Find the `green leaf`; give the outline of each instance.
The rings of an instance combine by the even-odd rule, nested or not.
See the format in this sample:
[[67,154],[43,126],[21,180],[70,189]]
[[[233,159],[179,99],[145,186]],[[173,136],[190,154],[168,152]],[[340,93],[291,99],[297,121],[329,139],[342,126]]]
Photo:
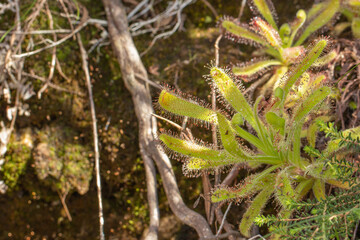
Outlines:
[[239,126],[237,125],[242,125],[244,124],[244,120],[241,114],[240,113],[236,113],[232,118],[231,123],[234,125]]
[[[344,145],[340,147],[339,145],[341,141],[341,139],[336,139],[329,141],[325,150],[324,151],[324,156],[326,157],[331,156],[339,152],[342,152],[346,149],[346,145]],[[349,129],[342,131],[344,138],[347,138],[351,133],[351,137],[354,139],[360,138],[360,126],[358,127],[357,127]]]
[[257,132],[261,141],[262,141],[264,145],[267,150],[268,153],[269,151],[271,155],[276,155],[276,153],[271,141],[269,138],[269,134],[267,134],[267,132],[263,124],[259,119],[258,106],[260,102],[263,98],[263,96],[259,96],[256,100],[254,106],[254,115],[256,123],[256,125],[255,129]]
[[312,188],[314,181],[314,179],[307,179],[300,182],[295,189],[296,194],[297,192],[298,198],[295,200],[301,200]]
[[313,147],[315,147],[317,134],[319,129],[318,126],[317,121],[320,120],[326,122],[330,121],[332,117],[328,116],[319,116],[311,123],[307,130],[307,134],[306,136],[310,146]]
[[252,144],[260,150],[264,152],[269,154],[269,153],[266,149],[264,145],[260,140],[260,139],[253,135],[247,131],[246,131],[240,127],[236,125],[233,126],[237,134],[238,135],[247,141]]
[[217,189],[214,190],[211,197],[211,200],[213,203],[225,201],[236,199],[238,200],[242,199],[246,197],[249,197],[263,189],[270,181],[273,185],[275,176],[274,174],[267,174],[269,175],[262,176],[252,175],[244,179],[242,183],[237,186],[233,188],[225,187],[221,187]]
[[281,87],[283,80],[282,80],[288,70],[288,67],[286,66],[281,66],[277,68],[276,68],[275,72],[272,76],[262,88],[260,94],[265,96],[268,91],[274,91],[277,87]]
[[[220,202],[225,200],[236,199],[240,199],[252,195],[264,188],[269,182],[273,187],[275,176],[271,172],[281,166],[277,165],[268,168],[260,173],[255,174],[251,175],[244,180],[239,186],[235,188],[221,187],[214,191],[211,197],[211,201],[215,203],[216,202]],[[272,190],[273,192],[273,188],[271,186]]]
[[240,224],[239,229],[242,234],[247,237],[250,237],[250,230],[253,223],[256,217],[260,215],[262,210],[269,199],[274,190],[272,186],[272,184],[267,184],[263,189],[254,199],[252,203],[248,208],[244,215],[243,216]]
[[348,0],[347,3],[351,8],[360,9],[360,1],[358,0]]
[[304,10],[299,10],[296,15],[296,18],[292,25],[292,30],[290,38],[287,45],[285,46],[290,47],[292,45],[294,38],[296,35],[298,31],[303,25],[306,20],[306,14]]
[[280,27],[279,33],[280,37],[281,38],[284,45],[288,44],[287,43],[287,42],[284,41],[286,37],[287,39],[291,33],[291,29],[289,24],[286,23],[284,24]]
[[305,120],[305,117],[309,115],[309,113],[322,103],[328,96],[331,92],[331,89],[328,87],[321,87],[309,95],[300,105],[294,115],[293,120],[293,126],[291,126],[291,130],[289,135],[289,139],[293,141],[293,157],[291,160],[296,165],[294,166],[302,167],[300,164],[300,151],[301,141],[300,135],[302,126]]
[[277,87],[274,92],[274,96],[280,100],[282,101],[284,97],[284,92],[282,88],[278,87]]
[[[349,182],[344,182],[332,179],[327,179],[329,180],[326,180],[327,183],[335,186],[339,188],[348,189],[350,189],[350,186]],[[350,175],[349,177],[351,177]]]
[[274,18],[273,13],[275,14],[273,7],[274,6],[269,6],[269,1],[263,0],[252,0],[253,5],[255,6],[258,11],[271,26],[275,29],[277,29],[277,26]]
[[281,49],[282,43],[280,36],[277,30],[276,30],[270,25],[265,21],[258,17],[255,17],[252,22],[253,26],[257,29],[258,33],[264,37],[270,45],[276,49]]
[[212,78],[214,82],[220,93],[234,109],[242,115],[244,119],[250,123],[253,127],[256,126],[253,112],[250,106],[242,93],[227,73],[223,70],[217,67],[213,67],[210,72]]
[[221,22],[221,27],[225,29],[226,31],[239,38],[249,42],[254,42],[264,46],[268,46],[268,43],[259,35],[250,30],[247,26],[243,25],[242,26],[233,22],[234,21],[229,20],[225,20]]
[[[308,22],[307,26],[297,41],[295,45],[296,46],[298,46],[302,44],[311,34],[327,24],[335,15],[339,10],[340,6],[340,0],[328,0],[327,3],[320,6],[316,6],[316,13],[309,14],[310,21]],[[311,19],[312,15],[314,15],[313,19],[312,17]]]
[[322,11],[325,7],[327,3],[326,1],[321,1],[323,2],[316,3],[310,8],[307,14],[307,18],[310,19],[312,19]]
[[242,159],[237,158],[237,159],[229,157],[225,152],[222,154],[226,156],[222,160],[218,158],[216,159],[210,159],[212,160],[193,157],[187,160],[184,164],[185,164],[185,168],[184,169],[192,171],[193,170],[210,170],[232,164],[240,163]]
[[286,81],[284,88],[284,96],[286,97],[289,91],[294,84],[307,69],[315,62],[322,52],[326,46],[329,40],[325,39],[321,39],[316,42],[312,48],[308,51],[306,55],[299,64],[296,65],[291,71]]
[[325,65],[329,63],[337,57],[338,55],[336,51],[337,50],[333,50],[331,51],[327,54],[323,56],[318,58],[313,64],[312,66],[315,67],[320,67]]
[[278,116],[276,113],[272,112],[267,112],[265,115],[265,117],[268,123],[272,126],[275,131],[279,131],[281,135],[284,135],[285,121],[285,119]]
[[222,114],[218,113],[217,113],[219,132],[220,132],[221,140],[222,144],[227,151],[235,157],[245,158],[244,159],[249,158],[246,155],[239,146],[239,145],[235,137],[235,134],[230,122]]
[[190,102],[179,97],[172,93],[167,90],[162,90],[159,97],[158,102],[162,108],[170,112],[175,114],[189,117],[204,121],[211,123],[217,124],[217,118],[215,112],[198,104],[194,102]]
[[228,156],[225,151],[221,151],[212,149],[208,147],[189,141],[184,140],[177,138],[171,136],[166,134],[160,134],[159,139],[170,149],[181,154],[191,157],[202,158],[200,159],[215,161],[225,161],[225,159],[230,156]]
[[352,29],[353,36],[358,39],[360,39],[360,17],[355,18],[353,19],[351,27]]
[[240,75],[249,76],[254,74],[270,66],[274,66],[283,64],[279,61],[275,60],[263,60],[265,61],[260,61],[253,63],[247,64],[243,66],[234,66],[232,69],[233,73],[236,75]]
[[318,201],[322,201],[326,199],[325,187],[325,183],[324,181],[320,179],[316,179],[314,182],[313,187],[313,192],[315,196]]
[[289,203],[293,200],[297,199],[297,197],[293,188],[292,187],[288,174],[284,169],[283,171],[282,171],[278,174],[276,179],[275,188],[276,196],[278,200],[284,208],[288,208]]

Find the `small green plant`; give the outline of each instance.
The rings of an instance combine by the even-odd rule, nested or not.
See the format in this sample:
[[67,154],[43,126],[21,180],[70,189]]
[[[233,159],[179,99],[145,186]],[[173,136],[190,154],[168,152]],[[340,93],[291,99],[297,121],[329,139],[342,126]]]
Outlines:
[[[314,158],[302,153],[301,141],[303,132],[306,128],[304,124],[310,124],[314,121],[309,115],[326,106],[327,99],[331,94],[332,90],[322,82],[308,81],[305,93],[298,95],[297,103],[290,108],[286,104],[293,95],[307,71],[321,55],[329,41],[326,37],[316,41],[296,65],[295,64],[284,78],[282,86],[275,89],[274,94],[268,102],[264,101],[264,96],[259,96],[253,106],[249,103],[227,71],[217,67],[211,67],[210,72],[211,82],[225,102],[235,111],[231,118],[224,111],[211,109],[195,99],[189,100],[173,91],[165,89],[161,92],[158,101],[161,108],[169,113],[194,119],[202,123],[216,125],[223,148],[215,148],[200,141],[185,140],[164,132],[160,134],[159,138],[166,147],[174,152],[174,156],[184,158],[184,166],[185,174],[192,175],[200,175],[204,170],[211,172],[215,169],[224,169],[231,164],[242,163],[254,168],[264,164],[265,168],[261,171],[245,178],[242,183],[234,187],[218,186],[212,191],[211,200],[215,202],[228,201],[238,201],[256,195],[242,218],[240,225],[240,231],[244,236],[249,236],[249,232],[254,220],[258,216],[269,199],[274,195],[276,200],[281,205],[280,216],[287,219],[293,211],[287,205],[293,200],[299,200],[312,190],[318,202],[326,199],[325,188],[326,183],[342,188],[349,188],[349,184],[339,181],[333,168],[324,167],[323,158]],[[311,131],[304,131],[315,147],[317,128],[312,126]],[[245,122],[253,128],[256,134],[252,134],[244,128]],[[246,146],[238,141],[239,136],[249,144]]]
[[265,224],[269,226],[273,232],[279,234],[285,239],[349,239],[353,234],[354,227],[356,223],[360,218],[360,201],[359,199],[360,187],[358,179],[359,173],[359,163],[351,159],[351,155],[356,156],[360,153],[360,127],[341,132],[337,130],[333,123],[326,124],[319,120],[318,125],[321,131],[325,132],[326,136],[330,138],[327,148],[321,152],[307,145],[304,149],[308,154],[321,160],[318,162],[323,164],[324,169],[329,168],[333,169],[337,179],[343,183],[347,183],[352,188],[345,191],[341,190],[336,191],[334,195],[326,196],[326,200],[318,202],[313,200],[309,200],[302,202],[291,201],[288,207],[295,210],[295,214],[291,219],[285,218],[279,218],[273,215],[267,216],[260,216],[255,219],[256,224],[261,225]]
[[[334,18],[340,4],[340,0],[332,0],[322,4],[320,9],[318,5],[314,5],[307,14],[304,10],[299,10],[294,21],[291,24],[285,23],[279,29],[276,23],[276,13],[271,1],[265,0],[253,0],[249,3],[252,9],[262,17],[254,17],[250,25],[245,24],[241,24],[235,19],[228,18],[221,21],[220,26],[225,32],[230,39],[243,43],[251,44],[259,47],[267,54],[273,58],[255,60],[232,67],[232,71],[236,75],[251,79],[257,76],[269,67],[275,67],[275,72],[265,85],[262,91],[262,95],[270,89],[274,90],[278,87],[282,87],[282,79],[292,65],[297,63],[300,56],[304,55],[306,51],[304,46],[302,45],[309,36],[327,24],[330,20]],[[312,67],[319,67],[327,64],[337,56],[336,51],[331,51],[326,54],[312,63]]]
[[80,144],[76,143],[64,143],[64,139],[68,140],[72,133],[68,128],[63,128],[61,132],[59,127],[49,127],[45,130],[38,133],[38,143],[33,151],[34,167],[37,176],[42,183],[51,187],[55,191],[59,192],[64,195],[76,191],[80,194],[84,194],[89,190],[90,182],[92,178],[92,164],[88,154],[89,152],[87,148]]
[[325,200],[320,202],[313,200],[309,200],[305,202],[298,202],[292,201],[288,204],[290,209],[294,209],[296,213],[294,217],[290,219],[280,219],[274,215],[265,217],[263,216],[256,218],[256,223],[261,226],[265,224],[270,226],[272,232],[281,235],[283,239],[312,239],[316,240],[339,239],[349,239],[353,235],[353,231],[356,223],[360,218],[360,201],[358,197],[360,193],[360,188],[358,184],[349,190],[345,191],[341,190],[333,196],[327,196]]
[[2,179],[4,179],[5,183],[10,189],[14,189],[17,185],[21,176],[25,173],[26,169],[28,163],[31,158],[31,148],[24,143],[14,140],[8,145],[8,152],[4,159],[4,164],[0,170],[2,174]]

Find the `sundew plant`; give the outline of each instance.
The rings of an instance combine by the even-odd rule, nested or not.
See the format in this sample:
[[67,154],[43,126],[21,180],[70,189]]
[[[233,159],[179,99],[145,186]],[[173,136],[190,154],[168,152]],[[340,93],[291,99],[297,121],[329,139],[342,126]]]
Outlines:
[[185,175],[197,176],[204,172],[212,173],[217,169],[227,170],[229,166],[240,163],[252,168],[262,169],[247,177],[239,184],[233,187],[223,186],[217,186],[212,190],[211,201],[215,203],[225,201],[240,201],[246,198],[254,199],[241,218],[239,229],[244,236],[250,236],[250,230],[255,218],[261,214],[263,208],[272,197],[280,207],[279,218],[289,218],[293,211],[289,206],[290,201],[299,200],[311,192],[319,202],[326,199],[325,184],[345,189],[349,189],[349,183],[338,180],[336,171],[324,162],[324,158],[315,158],[303,152],[303,137],[307,138],[311,145],[315,147],[317,127],[312,127],[310,131],[303,131],[315,121],[313,116],[320,109],[328,108],[328,99],[332,92],[332,88],[323,81],[307,81],[303,94],[297,96],[297,103],[290,107],[286,105],[297,91],[306,72],[318,59],[322,58],[329,43],[328,38],[320,38],[314,42],[296,62],[282,79],[281,87],[277,87],[269,101],[264,101],[264,96],[259,96],[254,104],[250,104],[243,93],[240,85],[235,83],[228,71],[215,66],[210,69],[210,82],[230,110],[213,110],[200,101],[193,98],[185,97],[177,92],[164,88],[159,95],[158,102],[162,110],[170,114],[187,117],[205,125],[212,124],[216,125],[221,142],[221,147],[214,147],[199,140],[184,139],[167,132],[163,132],[159,135],[159,139],[168,150],[172,151],[174,156],[183,160]]
[[[263,57],[255,58],[248,62],[243,62],[232,67],[232,72],[246,81],[250,81],[257,78],[261,74],[269,67],[274,67],[274,72],[263,88],[261,92],[265,94],[273,91],[283,83],[281,80],[293,64],[297,64],[298,59],[307,51],[303,44],[312,34],[325,26],[335,18],[340,6],[340,0],[331,0],[322,2],[322,4],[315,4],[307,13],[302,9],[298,11],[294,20],[290,23],[285,23],[280,26],[277,23],[277,15],[274,7],[271,1],[267,0],[250,0],[250,7],[258,16],[254,17],[249,24],[239,23],[237,19],[229,18],[224,18],[219,24],[221,28],[229,39],[245,44],[249,44],[259,48],[259,52],[263,52]],[[319,67],[324,66],[336,57],[338,53],[334,50],[325,54],[318,58],[312,63],[312,67]]]

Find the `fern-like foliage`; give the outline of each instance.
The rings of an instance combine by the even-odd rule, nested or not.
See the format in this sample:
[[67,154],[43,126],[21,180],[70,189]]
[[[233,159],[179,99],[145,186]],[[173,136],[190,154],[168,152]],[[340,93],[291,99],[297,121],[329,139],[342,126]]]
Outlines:
[[328,196],[322,201],[309,200],[305,202],[301,202],[289,201],[288,207],[294,210],[295,213],[292,218],[284,218],[280,219],[276,216],[260,216],[255,219],[256,223],[261,226],[265,224],[271,227],[271,231],[281,236],[282,239],[302,239],[306,240],[311,239],[321,240],[338,239],[350,239],[353,234],[355,224],[360,218],[360,186],[356,185],[349,190],[344,191],[340,189],[334,196]]
[[[304,149],[305,152],[314,157],[321,159],[321,160],[324,164],[324,168],[330,167],[333,171],[333,172],[337,179],[338,180],[342,182],[342,184],[349,185],[349,187],[351,187],[359,183],[357,178],[356,176],[358,175],[359,171],[359,163],[354,161],[349,161],[349,158],[345,157],[340,158],[335,155],[326,157],[323,153],[318,150],[314,148],[309,146],[305,146]],[[354,153],[356,153],[355,150]]]
[[[342,132],[338,130],[334,123],[326,123],[322,121],[317,121],[316,123],[320,130],[324,132],[326,137],[331,138],[327,148],[322,152],[310,146],[304,147],[304,151],[316,159],[325,174],[326,169],[332,169],[332,175],[335,176],[338,182],[333,182],[334,185],[340,187],[347,186],[352,187],[345,191],[341,190],[337,190],[335,194],[330,196],[323,195],[324,200],[319,202],[317,201],[297,202],[291,199],[288,203],[288,209],[295,209],[295,214],[291,219],[282,217],[270,216],[259,216],[254,220],[259,226],[266,224],[271,227],[271,231],[286,239],[350,239],[353,233],[355,223],[360,220],[360,201],[359,196],[360,192],[359,175],[359,162],[350,160],[349,155],[358,155],[360,151],[359,145],[360,127],[348,130]],[[338,145],[336,149],[332,146]],[[307,171],[311,172],[310,167]]]
[[360,128],[357,128],[345,131],[339,131],[335,125],[334,123],[330,123],[326,124],[321,121],[317,122],[320,128],[319,130],[324,132],[327,135],[325,136],[331,138],[332,141],[330,143],[332,146],[334,143],[338,144],[339,150],[344,148],[349,149],[351,148],[356,151],[360,152]]

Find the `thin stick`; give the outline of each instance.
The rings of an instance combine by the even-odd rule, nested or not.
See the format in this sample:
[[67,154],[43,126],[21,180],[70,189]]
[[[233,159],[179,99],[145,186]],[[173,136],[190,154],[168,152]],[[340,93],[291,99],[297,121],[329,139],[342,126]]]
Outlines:
[[358,228],[359,224],[359,221],[357,221],[354,231],[354,233],[352,239],[353,240],[357,239],[356,238]]
[[[37,30],[25,32],[17,31],[10,31],[9,34],[22,35],[42,35],[46,34],[61,33],[69,33],[73,32],[69,29],[55,29],[53,30]],[[4,34],[8,32],[4,30],[0,30],[0,34]]]
[[[221,33],[216,40],[215,43],[214,48],[215,46],[215,65],[218,66],[219,66],[219,43],[222,38],[223,35]],[[212,138],[214,146],[217,147],[218,143],[217,142],[216,127],[217,126],[213,124],[212,127]],[[212,110],[216,111],[216,92],[214,88],[212,90]]]
[[[222,37],[221,33],[217,38],[214,45],[215,51],[215,65],[218,66],[219,64],[219,43]],[[217,126],[213,123],[211,126],[213,144],[215,148],[218,146],[217,129]],[[216,112],[216,91],[214,87],[213,87],[211,92],[212,98],[211,97],[212,103],[212,110]],[[215,210],[215,206],[211,206],[210,196],[208,196],[207,202],[206,200],[204,205],[209,204],[212,209],[209,220],[209,223],[212,223],[214,216]],[[220,183],[221,177],[219,169],[215,169],[215,180],[214,185],[218,185]],[[205,197],[208,195],[210,195],[205,192],[204,193]],[[207,179],[209,178],[208,174],[207,176],[206,174]],[[211,189],[211,184],[210,187]]]
[[88,24],[88,15],[87,11],[82,11],[86,14],[83,14],[82,19],[80,22],[80,24],[75,28],[73,32],[61,39],[49,45],[39,49],[30,52],[22,53],[24,54],[13,55],[14,58],[21,58],[30,56],[36,54],[45,50],[59,45],[63,43],[67,40],[74,36],[76,34]]
[[206,0],[202,0],[202,1],[211,11],[215,17],[216,19],[218,16],[218,14],[214,7]]
[[266,240],[264,237],[259,234],[257,235],[256,235],[252,237],[249,239],[247,240],[255,240],[256,238],[260,238],[264,240]]
[[231,207],[232,203],[231,201],[230,204],[228,206],[227,210],[226,210],[222,220],[221,224],[217,233],[216,236],[220,236],[219,235],[224,225],[226,217]]
[[239,13],[238,18],[239,22],[241,18],[242,17],[244,8],[246,3],[246,0],[242,0],[242,1]]
[[[17,84],[17,89],[16,93],[15,104],[14,109],[15,107],[15,112],[13,113],[12,118],[10,125],[9,132],[7,136],[7,142],[9,142],[10,138],[15,126],[16,118],[17,120],[19,101],[20,103],[20,97],[19,84]],[[20,16],[20,11],[19,2],[20,1],[16,0],[16,6],[15,4],[16,13],[17,31],[21,31],[21,25],[20,21],[21,17]],[[16,80],[14,76],[11,74],[10,69],[7,69],[8,71],[9,76],[12,78],[15,83],[19,83],[22,80],[21,75],[22,72],[21,69],[18,71],[18,79]],[[13,34],[13,38],[11,42],[11,46],[13,44],[15,40],[15,36]],[[19,66],[24,66],[19,63],[18,62]],[[21,47],[19,51],[21,52]]]
[[[223,35],[221,33],[216,40],[215,43],[214,48],[215,46],[215,65],[218,66],[219,66],[219,43],[222,38]],[[212,124],[212,129],[211,127],[212,133],[212,139],[214,147],[217,148],[218,144],[218,139],[217,135],[216,126],[215,124]],[[212,88],[212,110],[215,111],[216,111],[216,92],[215,88]],[[220,182],[220,174],[218,170],[216,170],[215,177],[215,185],[218,185]]]
[[[200,238],[200,240],[205,240],[216,239],[216,240],[225,238],[229,238],[230,240],[230,237],[236,236],[240,236],[241,234],[239,232],[235,231],[231,230],[233,231],[229,231],[226,233],[218,235],[220,236],[216,236],[206,237]],[[242,239],[241,237],[240,239]]]
[[[38,98],[40,99],[43,92],[48,88],[49,84],[53,77],[56,63],[56,48],[55,46],[52,50],[52,58],[51,65],[48,77],[46,80],[46,82],[43,86],[38,92]],[[49,26],[52,31],[53,29],[53,20],[51,12],[47,3],[46,4],[46,12],[48,16],[49,20]],[[57,40],[57,36],[54,32],[53,35],[53,39],[55,43]]]
[[[218,66],[219,66],[219,43],[222,38],[223,35],[221,33],[216,40],[214,45],[215,49],[215,65]],[[216,125],[214,124],[212,124],[212,129],[211,127],[212,133],[212,138],[213,144],[215,148],[218,146],[218,140],[217,136]],[[216,91],[214,87],[212,89],[212,110],[215,111],[216,111]],[[215,177],[215,185],[218,185],[220,182],[220,174],[218,170],[216,170]]]
[[228,174],[222,182],[221,185],[225,185],[223,186],[229,185],[234,181],[237,176],[239,172],[239,168],[240,164],[236,164]]
[[162,86],[148,79],[144,78],[144,77],[137,73],[134,75],[141,80],[145,82],[158,89],[162,90],[164,88],[160,87]]
[[63,77],[67,82],[71,82],[71,79],[64,74],[63,72],[59,61],[57,57],[56,60],[56,68],[61,77]]
[[[86,96],[83,93],[70,90],[67,89],[59,86],[55,84],[50,82],[48,86],[57,90],[81,96]],[[24,72],[23,71],[22,75],[25,76],[33,78],[39,80],[43,82],[46,82],[46,79],[44,77],[38,76],[37,75]]]
[[150,114],[157,118],[165,121],[177,128],[181,131],[184,129],[181,127],[181,126],[174,122],[170,120],[160,116],[153,113]]
[[86,80],[86,84],[88,89],[89,97],[91,112],[93,131],[94,142],[95,162],[96,179],[97,189],[97,193],[99,208],[99,222],[100,240],[105,240],[104,227],[103,207],[102,204],[101,183],[100,172],[100,159],[98,139],[96,114],[92,91],[91,81],[88,66],[88,61],[87,63],[88,56],[86,51],[83,45],[80,34],[78,33],[76,34],[80,50],[82,61],[82,66],[85,73]]
[[59,190],[57,191],[63,207],[67,217],[70,222],[72,221],[72,217],[67,206],[66,202],[66,198],[67,194],[62,195]]
[[64,0],[59,0],[60,3],[66,15],[66,19],[67,18],[71,28],[71,31],[75,31],[74,30],[73,24],[71,24],[71,21],[68,10],[63,1]]

